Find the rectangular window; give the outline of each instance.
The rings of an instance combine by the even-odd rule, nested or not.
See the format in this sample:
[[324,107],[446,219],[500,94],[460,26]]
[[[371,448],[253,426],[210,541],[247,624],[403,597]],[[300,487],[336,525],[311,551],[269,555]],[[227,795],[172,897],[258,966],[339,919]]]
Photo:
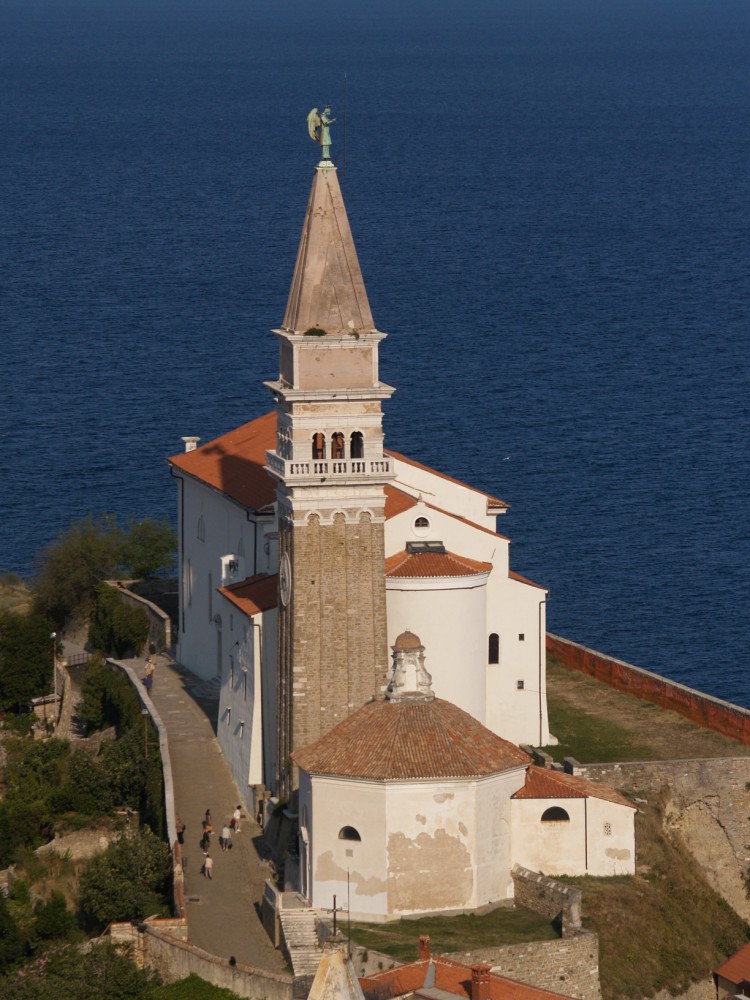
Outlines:
[[525,684],[524,680],[517,680],[517,689],[519,690],[523,690],[525,686]]
[[519,641],[525,641],[525,635],[524,633],[520,633],[518,637]]

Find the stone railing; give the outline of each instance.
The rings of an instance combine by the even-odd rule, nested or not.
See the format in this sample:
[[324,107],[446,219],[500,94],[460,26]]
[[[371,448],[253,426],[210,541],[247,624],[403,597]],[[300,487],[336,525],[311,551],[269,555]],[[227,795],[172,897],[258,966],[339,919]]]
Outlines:
[[372,476],[381,476],[390,477],[394,475],[392,458],[385,456],[375,459],[358,458],[336,459],[287,460],[280,457],[274,451],[267,453],[267,465],[270,470],[285,481],[296,479],[314,479],[319,477],[346,478],[356,478]]

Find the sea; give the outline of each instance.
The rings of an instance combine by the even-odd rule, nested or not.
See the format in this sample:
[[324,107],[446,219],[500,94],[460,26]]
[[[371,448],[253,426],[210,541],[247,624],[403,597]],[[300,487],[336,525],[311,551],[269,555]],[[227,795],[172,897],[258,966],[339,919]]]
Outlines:
[[271,408],[262,381],[278,374],[276,328],[283,318],[311,177],[320,152],[306,133],[310,108],[332,107],[332,146],[376,324],[389,335],[381,347],[381,378],[398,389],[385,411],[386,444],[509,502],[498,529],[512,538],[512,568],[549,589],[548,626],[556,633],[747,707],[750,587],[750,277],[750,2],[740,0],[288,0],[3,0],[0,17],[0,568],[32,578],[39,550],[87,512],[174,519],[177,493],[164,458],[181,451],[183,434],[209,440]]

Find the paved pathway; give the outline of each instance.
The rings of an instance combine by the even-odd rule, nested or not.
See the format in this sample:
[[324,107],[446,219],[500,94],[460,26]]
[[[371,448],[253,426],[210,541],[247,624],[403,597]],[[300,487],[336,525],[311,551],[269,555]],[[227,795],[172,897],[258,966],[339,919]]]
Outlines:
[[[218,956],[234,956],[239,961],[275,971],[285,971],[284,959],[273,947],[261,924],[257,910],[270,869],[260,855],[260,827],[243,811],[240,832],[233,835],[233,850],[222,853],[218,841],[222,825],[229,820],[240,799],[237,788],[219,748],[213,725],[216,715],[216,696],[211,687],[164,655],[154,658],[157,664],[151,696],[168,734],[175,794],[175,811],[187,825],[183,850],[185,877],[185,893],[190,943]],[[203,817],[207,808],[211,810],[213,823],[210,852],[214,862],[212,881],[199,874],[203,859],[200,843]],[[144,661],[129,661],[141,675]]]

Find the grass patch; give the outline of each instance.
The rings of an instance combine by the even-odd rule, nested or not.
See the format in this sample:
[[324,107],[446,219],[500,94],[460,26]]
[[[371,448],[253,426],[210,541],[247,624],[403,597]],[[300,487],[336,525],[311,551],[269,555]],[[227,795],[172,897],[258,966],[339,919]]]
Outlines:
[[9,611],[16,614],[28,614],[31,607],[32,593],[29,587],[21,577],[13,573],[0,573],[0,610]]
[[550,729],[559,740],[559,744],[542,748],[560,763],[567,756],[572,756],[581,763],[608,763],[652,759],[653,755],[650,747],[639,742],[630,730],[612,721],[603,724],[602,719],[585,711],[565,699],[548,692],[548,708]]
[[428,917],[381,924],[352,923],[351,928],[351,939],[357,944],[372,950],[384,953],[400,961],[414,961],[417,957],[419,935],[429,935],[433,953],[457,952],[492,946],[555,939],[559,937],[550,921],[524,908],[501,908],[483,915],[472,914],[449,917]]
[[583,924],[599,936],[601,981],[604,1000],[650,997],[664,988],[674,995],[684,992],[691,984],[706,979],[713,969],[745,944],[750,937],[750,928],[707,883],[700,867],[681,842],[664,831],[661,805],[657,803],[640,807],[636,820],[638,871],[637,875],[603,879],[558,877],[560,881],[578,886],[583,891]]

